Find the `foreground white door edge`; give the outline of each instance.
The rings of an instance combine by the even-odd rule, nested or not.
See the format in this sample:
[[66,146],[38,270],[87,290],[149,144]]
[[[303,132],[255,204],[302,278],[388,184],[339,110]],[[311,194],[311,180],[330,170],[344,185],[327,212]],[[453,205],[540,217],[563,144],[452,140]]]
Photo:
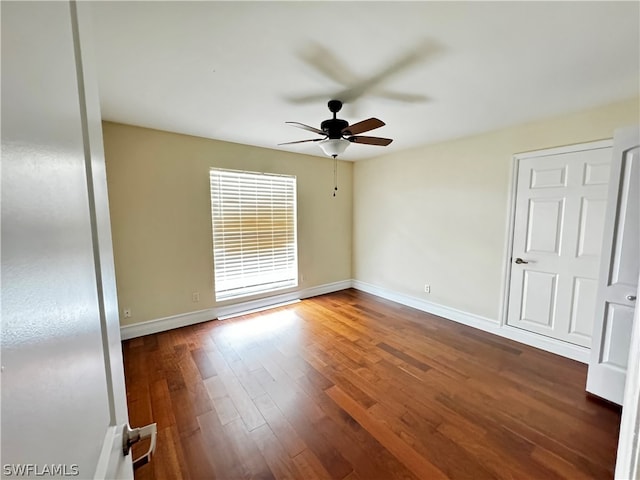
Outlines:
[[[79,478],[132,478],[131,460],[123,454],[122,439],[115,438],[123,431],[127,415],[117,310],[97,93],[89,58],[81,49],[82,29],[89,25],[77,15],[74,2],[2,2],[2,55],[2,224],[1,289],[2,355],[2,456],[3,476],[75,476]],[[113,453],[111,461],[104,460],[102,452]]]
[[507,325],[548,337],[588,352],[591,342],[594,308],[611,158],[611,141],[600,141],[515,155],[510,234],[509,256],[506,274],[507,286],[505,300]]
[[84,146],[88,196],[98,297],[110,415],[110,424],[107,429],[94,476],[97,479],[132,479],[133,475],[131,454],[122,447],[126,442],[128,419],[116,289],[108,200],[101,120],[93,46],[90,3],[70,1],[73,33]]
[[639,246],[640,212],[640,129],[636,126],[615,131],[608,205],[603,241],[603,246],[592,348],[587,379],[586,391],[618,404],[622,405],[627,371],[637,294],[640,250]]
[[[621,422],[616,464],[615,478],[620,480],[635,479],[640,478],[640,346],[640,309],[635,308],[634,323],[631,338],[631,346],[628,361],[628,366]],[[636,293],[640,296],[640,287]]]

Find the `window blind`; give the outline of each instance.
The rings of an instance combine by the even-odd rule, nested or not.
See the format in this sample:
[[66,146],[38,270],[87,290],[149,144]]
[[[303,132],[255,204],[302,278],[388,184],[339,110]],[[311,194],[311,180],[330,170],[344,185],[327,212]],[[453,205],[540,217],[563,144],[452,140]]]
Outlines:
[[216,301],[266,292],[297,285],[298,270],[297,263],[296,206],[296,176],[290,176],[218,169],[211,169],[210,173],[215,289]]

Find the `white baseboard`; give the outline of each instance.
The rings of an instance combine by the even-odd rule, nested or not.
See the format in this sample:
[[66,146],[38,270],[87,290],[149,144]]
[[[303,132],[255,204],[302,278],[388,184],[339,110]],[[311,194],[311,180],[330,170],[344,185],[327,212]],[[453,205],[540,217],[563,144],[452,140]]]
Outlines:
[[222,316],[236,315],[245,312],[261,309],[270,306],[329,293],[350,288],[353,281],[349,280],[342,281],[301,289],[291,292],[276,295],[260,299],[242,302],[219,307],[215,308],[215,318]]
[[351,279],[298,290],[265,298],[243,302],[165,317],[128,325],[120,326],[121,339],[125,340],[169,330],[212,320],[222,316],[232,315],[259,309],[279,304],[329,293],[349,288],[353,285]]
[[127,325],[120,326],[121,339],[125,340],[161,332],[185,326],[196,324],[215,319],[217,315],[214,308],[180,314]]
[[311,297],[351,288],[357,289],[443,318],[475,328],[568,358],[584,363],[589,363],[590,349],[574,345],[520,329],[506,325],[501,325],[499,321],[431,302],[356,280],[345,280],[299,290],[256,300],[175,315],[134,324],[121,326],[121,338],[125,340],[212,320],[222,316],[232,315],[292,301]]
[[543,350],[584,363],[589,363],[590,349],[571,344],[513,327],[506,325],[501,325],[499,321],[449,307],[430,302],[384,288],[356,280],[352,280],[353,288],[438,316],[450,320],[469,326]]

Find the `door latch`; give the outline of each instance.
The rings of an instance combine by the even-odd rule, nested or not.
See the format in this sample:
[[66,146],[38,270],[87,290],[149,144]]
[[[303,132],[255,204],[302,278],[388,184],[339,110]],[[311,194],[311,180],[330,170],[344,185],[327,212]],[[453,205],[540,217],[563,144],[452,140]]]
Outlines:
[[149,438],[151,439],[149,448],[146,453],[133,461],[133,466],[134,470],[150,462],[156,448],[157,430],[157,424],[153,423],[139,428],[131,428],[128,424],[124,426],[123,439],[123,455],[129,455],[132,445],[144,439]]

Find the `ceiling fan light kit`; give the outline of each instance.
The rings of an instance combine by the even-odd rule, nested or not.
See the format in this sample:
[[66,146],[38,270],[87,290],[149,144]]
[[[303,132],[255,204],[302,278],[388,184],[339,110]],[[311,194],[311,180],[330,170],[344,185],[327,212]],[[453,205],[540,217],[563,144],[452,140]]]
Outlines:
[[335,139],[327,138],[318,142],[318,144],[325,154],[334,158],[343,153],[350,144],[349,140],[343,138]]

